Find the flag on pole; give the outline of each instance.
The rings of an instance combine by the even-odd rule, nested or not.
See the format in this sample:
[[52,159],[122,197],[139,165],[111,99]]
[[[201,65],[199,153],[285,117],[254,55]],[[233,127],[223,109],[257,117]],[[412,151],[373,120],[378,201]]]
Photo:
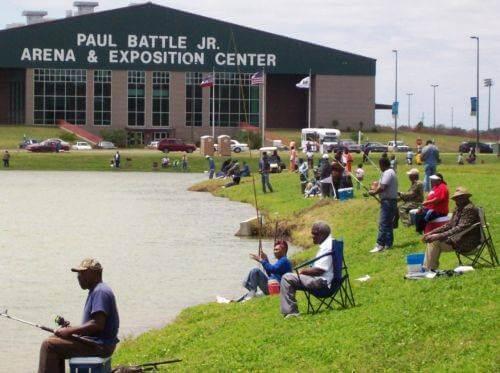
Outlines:
[[310,87],[310,76],[303,78],[300,82],[296,84],[296,87],[302,89],[309,89]]
[[264,83],[264,75],[263,71],[261,71],[254,73],[251,77],[251,85],[259,85]]
[[213,74],[209,74],[209,75],[203,78],[200,84],[201,88],[210,87],[214,86],[214,78]]

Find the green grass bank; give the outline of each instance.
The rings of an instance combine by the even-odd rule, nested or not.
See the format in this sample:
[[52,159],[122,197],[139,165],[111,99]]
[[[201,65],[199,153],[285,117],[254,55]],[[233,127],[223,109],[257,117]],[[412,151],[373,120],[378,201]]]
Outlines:
[[[424,246],[413,229],[401,227],[395,231],[395,249],[376,255],[367,252],[373,247],[377,229],[378,207],[374,200],[363,198],[359,192],[354,200],[343,202],[301,198],[297,175],[286,172],[270,178],[276,193],[262,194],[259,180],[256,176],[259,207],[266,212],[268,225],[274,228],[274,220],[279,219],[281,229],[289,231],[292,241],[305,249],[293,258],[296,263],[313,256],[317,248],[312,246],[309,232],[312,222],[320,219],[330,222],[335,236],[344,238],[346,259],[349,266],[357,307],[349,309],[324,312],[314,316],[304,315],[296,319],[286,320],[279,314],[279,297],[260,298],[241,304],[206,304],[185,309],[172,324],[122,342],[113,359],[115,364],[136,363],[179,357],[183,362],[167,368],[176,371],[361,371],[487,372],[497,371],[500,363],[498,306],[500,277],[497,268],[485,268],[457,277],[420,281],[403,280],[406,269],[405,257],[408,253],[424,251]],[[500,201],[498,195],[500,163],[495,157],[485,157],[486,164],[456,166],[453,155],[443,157],[444,163],[439,167],[452,191],[458,184],[468,187],[476,204],[485,207],[497,248],[500,235]],[[193,190],[207,191],[232,200],[253,203],[252,181],[247,177],[238,188],[220,189],[221,181],[208,181],[195,186]],[[442,254],[441,268],[454,268],[458,262],[453,254]],[[410,186],[405,174],[408,167],[400,164],[398,173],[401,191]],[[367,182],[377,178],[377,173],[372,166],[366,165]],[[372,278],[364,283],[353,280],[367,274]],[[299,295],[299,306],[304,307],[303,296]]]

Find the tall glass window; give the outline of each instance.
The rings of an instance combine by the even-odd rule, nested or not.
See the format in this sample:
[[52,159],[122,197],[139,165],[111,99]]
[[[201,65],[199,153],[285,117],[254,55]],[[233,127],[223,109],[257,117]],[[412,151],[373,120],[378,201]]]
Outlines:
[[[215,90],[215,125],[222,127],[237,127],[241,123],[246,123],[254,125],[259,125],[259,85],[252,86],[250,83],[250,78],[252,74],[236,73],[216,73]],[[211,106],[210,104],[211,116],[213,108],[211,95]]]
[[202,126],[202,88],[200,86],[202,79],[202,73],[194,72],[186,72],[186,126]]
[[169,72],[153,72],[153,98],[152,121],[152,125],[158,127],[164,127],[169,126]]
[[82,125],[86,124],[86,70],[76,69],[34,69],[34,124],[56,124],[60,120],[64,120],[70,123]]
[[145,116],[144,112],[145,108],[145,71],[128,71],[128,126],[144,126],[145,122]]
[[112,75],[110,70],[94,70],[94,125],[111,125],[111,77]]

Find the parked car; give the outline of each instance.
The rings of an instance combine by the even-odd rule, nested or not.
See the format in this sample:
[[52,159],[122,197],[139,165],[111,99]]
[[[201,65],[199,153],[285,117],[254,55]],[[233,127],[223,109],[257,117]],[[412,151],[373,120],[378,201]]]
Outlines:
[[39,143],[39,140],[33,139],[27,139],[18,144],[20,149],[25,149],[27,146]]
[[146,146],[147,149],[157,149],[159,142],[159,140],[156,140],[152,141],[148,144]]
[[388,149],[389,151],[406,152],[410,150],[409,146],[408,146],[402,141],[397,141],[396,143],[396,147],[393,145],[395,145],[394,141],[390,141],[387,143]]
[[56,152],[59,147],[59,151],[69,151],[70,149],[69,145],[66,143],[64,143],[57,139],[49,139],[39,143],[30,145],[26,147],[26,150],[33,152]]
[[[467,153],[469,152],[471,147],[476,147],[476,142],[474,141],[469,141],[467,142],[462,142],[459,147],[458,151],[462,153]],[[479,142],[479,153],[493,153],[493,148],[487,144]]]
[[366,143],[361,145],[361,148],[363,152],[366,148],[367,149],[371,152],[387,152],[388,150],[388,146],[378,142],[368,142]]
[[[239,153],[243,151],[249,151],[249,147],[248,144],[244,143],[240,143],[236,140],[230,140],[230,146],[232,151],[236,153]],[[218,144],[214,144],[214,148],[216,152],[218,149]]]
[[51,138],[44,141],[46,141],[58,142],[62,145],[60,146],[67,146],[69,150],[70,145],[69,143],[61,139],[57,138]]
[[162,151],[165,153],[167,153],[171,151],[181,151],[185,152],[190,153],[194,152],[196,150],[196,146],[193,144],[183,143],[185,142],[181,139],[172,138],[168,138],[160,141],[157,146],[158,150]]
[[342,151],[346,148],[351,152],[360,153],[361,151],[361,147],[357,143],[352,140],[339,140],[338,143],[335,143],[331,145],[327,148],[327,151],[330,152]]
[[115,149],[117,148],[115,144],[109,141],[102,141],[97,144],[97,148],[102,149]]
[[73,150],[92,150],[92,149],[91,145],[87,142],[83,141],[78,141],[70,148]]

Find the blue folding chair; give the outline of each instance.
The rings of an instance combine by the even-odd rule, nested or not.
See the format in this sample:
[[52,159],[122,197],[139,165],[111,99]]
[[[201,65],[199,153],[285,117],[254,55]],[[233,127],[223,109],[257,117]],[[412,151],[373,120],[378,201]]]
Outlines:
[[308,304],[307,313],[315,314],[320,311],[323,307],[327,309],[333,310],[335,305],[345,309],[351,306],[355,307],[355,302],[349,278],[347,266],[344,259],[343,250],[343,240],[333,240],[332,245],[332,251],[324,254],[309,261],[305,262],[294,268],[300,281],[299,269],[313,264],[319,259],[329,255],[332,255],[333,273],[333,278],[328,287],[317,290],[304,290]]

